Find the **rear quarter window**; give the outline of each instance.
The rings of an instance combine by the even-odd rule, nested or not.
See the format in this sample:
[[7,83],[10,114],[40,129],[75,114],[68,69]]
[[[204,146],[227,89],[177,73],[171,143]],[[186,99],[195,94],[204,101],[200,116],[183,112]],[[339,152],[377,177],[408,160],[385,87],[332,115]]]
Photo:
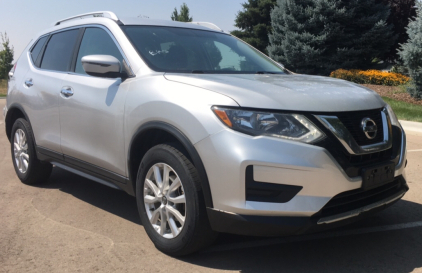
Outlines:
[[31,53],[31,57],[34,64],[36,64],[37,58],[38,58],[43,47],[48,37],[49,36],[45,36],[45,37],[40,38],[36,44],[32,49]]

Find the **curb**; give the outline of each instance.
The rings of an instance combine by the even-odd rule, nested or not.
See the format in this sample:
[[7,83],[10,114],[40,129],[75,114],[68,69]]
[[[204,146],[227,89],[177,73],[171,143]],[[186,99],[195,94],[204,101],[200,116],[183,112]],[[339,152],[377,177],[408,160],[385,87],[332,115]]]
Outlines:
[[405,131],[409,131],[422,133],[422,123],[418,122],[409,121],[399,120],[402,126]]

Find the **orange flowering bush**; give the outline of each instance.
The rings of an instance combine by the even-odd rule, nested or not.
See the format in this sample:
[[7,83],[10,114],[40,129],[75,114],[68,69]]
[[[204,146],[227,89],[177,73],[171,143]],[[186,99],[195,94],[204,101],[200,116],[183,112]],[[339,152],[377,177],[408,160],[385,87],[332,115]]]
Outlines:
[[405,84],[409,82],[410,78],[404,75],[397,73],[380,71],[378,70],[369,70],[365,71],[361,70],[351,70],[339,69],[332,72],[329,77],[332,77],[342,79],[361,84],[370,84],[392,86],[396,86]]

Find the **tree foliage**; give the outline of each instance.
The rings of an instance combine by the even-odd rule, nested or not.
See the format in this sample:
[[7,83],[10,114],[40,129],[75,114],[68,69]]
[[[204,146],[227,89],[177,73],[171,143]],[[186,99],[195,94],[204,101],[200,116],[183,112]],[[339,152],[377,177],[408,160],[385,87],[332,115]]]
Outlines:
[[235,26],[241,30],[236,30],[231,32],[231,34],[245,41],[259,50],[267,54],[267,47],[269,43],[268,34],[271,33],[271,19],[270,14],[275,5],[277,0],[248,0],[248,2],[242,4],[244,10],[239,12],[238,13],[235,20]]
[[192,22],[192,17],[190,17],[188,5],[187,7],[186,3],[183,3],[180,8],[180,14],[177,9],[178,8],[175,8],[171,16],[171,19],[174,21],[187,22]]
[[12,69],[13,65],[12,63],[14,58],[14,50],[13,46],[10,45],[9,39],[6,32],[4,35],[0,33],[2,40],[0,55],[0,79],[6,79],[8,76],[9,71]]
[[416,10],[415,8],[416,4],[416,0],[377,0],[377,2],[384,3],[390,7],[390,15],[387,21],[388,24],[392,24],[394,33],[397,35],[397,40],[391,48],[389,52],[385,55],[383,59],[393,62],[398,59],[398,50],[401,44],[405,43],[409,37],[406,31],[406,27],[407,27],[411,19],[416,16]]
[[408,91],[413,97],[417,98],[422,99],[422,3],[418,1],[417,6],[417,15],[415,19],[409,23],[407,28],[407,32],[409,39],[407,43],[401,45],[399,53],[400,56],[403,61],[404,65],[408,67],[410,76],[412,77],[413,84],[408,87]]
[[386,21],[390,14],[389,9],[386,5],[377,3],[373,0],[277,0],[277,4],[271,14],[273,32],[269,36],[270,44],[268,50],[271,57],[277,61],[284,64],[287,68],[299,73],[325,75],[339,68],[350,69],[356,68],[361,69],[368,69],[374,58],[379,58],[389,50],[394,41],[392,26],[387,24]]

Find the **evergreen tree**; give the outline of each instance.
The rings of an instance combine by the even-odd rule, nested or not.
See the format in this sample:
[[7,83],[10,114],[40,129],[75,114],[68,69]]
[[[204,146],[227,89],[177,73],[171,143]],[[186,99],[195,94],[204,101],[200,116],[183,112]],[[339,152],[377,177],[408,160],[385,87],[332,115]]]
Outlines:
[[268,34],[271,33],[271,19],[270,14],[277,0],[248,0],[248,2],[242,4],[243,8],[243,11],[238,12],[235,21],[235,26],[242,30],[236,30],[231,32],[231,34],[245,41],[259,50],[267,54],[267,47],[269,43]]
[[408,91],[412,97],[422,99],[422,3],[418,1],[417,6],[417,15],[415,19],[410,22],[407,28],[407,34],[409,35],[409,39],[407,43],[401,45],[401,50],[400,48],[399,54],[405,65],[408,67],[410,74],[413,83],[408,87]]
[[0,35],[2,39],[2,49],[0,52],[0,79],[6,79],[8,76],[9,71],[11,70],[13,66],[12,62],[13,62],[14,49],[12,45],[11,47],[10,44],[9,39],[6,32],[4,35],[1,32]]
[[369,68],[374,58],[378,58],[387,52],[394,42],[391,26],[386,23],[389,14],[389,8],[383,4],[378,4],[373,0],[277,0],[277,5],[271,13],[273,32],[269,35],[270,44],[268,50],[271,57],[284,65],[289,69],[299,73],[310,74],[327,75],[332,71],[340,68],[349,69],[355,68],[364,69]]
[[183,3],[180,8],[180,14],[177,10],[177,8],[175,8],[171,16],[171,19],[174,21],[187,22],[192,22],[192,17],[190,17],[188,5],[187,7],[186,3]]
[[377,0],[377,1],[385,4],[390,7],[390,15],[387,21],[388,24],[392,24],[394,33],[396,34],[398,38],[387,54],[382,58],[391,62],[396,61],[399,57],[397,53],[401,43],[402,44],[405,43],[409,37],[406,31],[406,28],[411,20],[416,16],[416,0]]

